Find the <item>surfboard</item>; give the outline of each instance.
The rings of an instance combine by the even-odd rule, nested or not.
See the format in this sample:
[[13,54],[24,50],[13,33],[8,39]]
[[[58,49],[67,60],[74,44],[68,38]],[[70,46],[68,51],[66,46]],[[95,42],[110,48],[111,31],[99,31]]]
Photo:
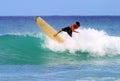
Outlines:
[[63,38],[59,35],[58,35],[54,37],[54,33],[55,34],[58,32],[44,20],[40,17],[36,16],[35,19],[35,21],[39,28],[49,37],[53,40],[57,41],[59,43],[63,43],[64,42]]

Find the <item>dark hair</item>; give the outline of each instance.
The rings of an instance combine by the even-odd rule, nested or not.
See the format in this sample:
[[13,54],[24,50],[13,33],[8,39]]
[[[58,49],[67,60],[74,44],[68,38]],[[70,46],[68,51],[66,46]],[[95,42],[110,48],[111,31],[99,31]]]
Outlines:
[[81,24],[77,21],[76,24],[79,25]]

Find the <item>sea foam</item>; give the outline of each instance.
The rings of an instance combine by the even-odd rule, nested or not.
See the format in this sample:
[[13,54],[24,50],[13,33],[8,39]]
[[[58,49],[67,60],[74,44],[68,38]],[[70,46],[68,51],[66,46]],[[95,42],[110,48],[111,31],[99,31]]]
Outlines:
[[86,29],[86,28],[82,29],[80,29],[76,30],[80,32],[78,33],[74,33],[73,31],[73,36],[72,38],[68,36],[66,32],[62,32],[61,35],[64,39],[66,41],[62,44],[60,44],[54,41],[47,37],[46,38],[44,45],[46,47],[52,50],[58,52],[56,51],[62,52],[67,50],[71,53],[75,53],[77,51],[88,52],[92,54],[90,55],[97,56],[95,55],[99,56],[110,55],[108,56],[112,55],[116,55],[120,54],[120,37],[115,36],[111,36],[106,33],[106,32],[102,30],[98,30],[90,28]]

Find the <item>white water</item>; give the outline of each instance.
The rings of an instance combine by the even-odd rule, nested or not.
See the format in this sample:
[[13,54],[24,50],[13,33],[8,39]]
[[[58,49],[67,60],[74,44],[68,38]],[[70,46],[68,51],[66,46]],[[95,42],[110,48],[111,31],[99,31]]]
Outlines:
[[48,48],[54,51],[58,51],[62,52],[68,50],[69,50],[70,53],[75,53],[77,51],[87,52],[91,53],[91,55],[95,56],[99,56],[110,55],[108,56],[116,55],[120,54],[120,37],[114,36],[110,36],[104,31],[97,30],[89,28],[90,29],[80,29],[76,30],[80,32],[78,33],[73,33],[73,37],[72,38],[68,36],[66,32],[61,33],[61,34],[65,41],[63,44],[59,44],[56,42],[47,37],[46,36],[45,44],[43,46]]

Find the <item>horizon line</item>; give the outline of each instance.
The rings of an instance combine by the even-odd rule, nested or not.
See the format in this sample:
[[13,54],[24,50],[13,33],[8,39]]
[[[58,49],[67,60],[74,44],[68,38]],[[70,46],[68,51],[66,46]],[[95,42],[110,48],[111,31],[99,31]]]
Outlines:
[[120,15],[0,15],[1,17],[4,16],[120,16]]

